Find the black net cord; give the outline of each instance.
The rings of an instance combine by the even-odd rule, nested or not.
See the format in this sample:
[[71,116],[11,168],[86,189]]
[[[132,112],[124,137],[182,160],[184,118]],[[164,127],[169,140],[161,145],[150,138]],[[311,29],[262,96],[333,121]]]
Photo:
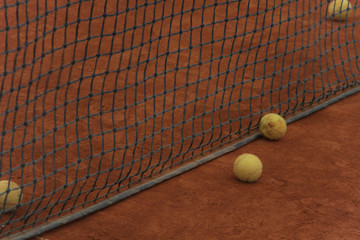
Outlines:
[[[17,182],[24,198],[14,204],[13,211],[8,212],[4,207],[0,209],[0,238],[32,230],[43,224],[55,225],[107,205],[114,201],[153,184],[209,160],[225,151],[255,138],[259,121],[264,114],[271,112],[279,113],[289,121],[295,116],[301,116],[324,106],[332,101],[358,90],[360,70],[358,62],[360,42],[358,14],[358,0],[352,0],[346,19],[338,21],[328,11],[330,1],[310,0],[245,0],[172,0],[31,0],[27,1],[7,0],[0,3],[0,180]],[[0,193],[0,198],[9,203],[5,190]]]
[[[24,240],[41,234],[45,232],[70,223],[76,220],[84,217],[90,214],[110,206],[134,195],[140,192],[155,186],[163,182],[195,168],[224,155],[256,140],[261,137],[260,133],[256,133],[243,139],[242,140],[197,160],[178,168],[174,171],[169,172],[157,178],[151,180],[145,183],[123,192],[109,199],[107,199],[90,207],[77,212],[71,215],[60,218],[54,221],[14,235],[10,237],[4,238],[4,240]],[[287,124],[290,124],[325,108],[341,100],[354,94],[359,94],[360,90],[359,86],[336,96],[314,107],[297,114],[291,117],[286,120]]]

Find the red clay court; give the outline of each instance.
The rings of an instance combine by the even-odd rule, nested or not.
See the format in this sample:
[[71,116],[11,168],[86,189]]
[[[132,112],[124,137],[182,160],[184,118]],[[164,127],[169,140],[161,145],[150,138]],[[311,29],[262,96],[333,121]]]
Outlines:
[[[359,173],[360,165],[359,157],[360,137],[358,116],[360,95],[356,94],[306,118],[289,125],[287,135],[279,142],[272,142],[262,139],[257,140],[239,149],[202,166],[138,194],[132,197],[77,221],[41,235],[43,239],[53,240],[72,239],[253,239],[340,239],[355,240],[360,238],[360,215],[358,210],[360,205],[360,193],[357,187],[360,183]],[[256,183],[246,184],[239,182],[232,173],[232,163],[237,156],[246,152],[253,153],[260,157],[263,163],[263,172],[261,177]],[[40,240],[40,237],[32,239]]]
[[[360,180],[358,114],[359,91],[360,21],[358,0],[351,0],[345,21],[336,21],[328,11],[330,0],[135,0],[30,0],[26,1],[9,0],[0,2],[0,126],[1,132],[0,179],[17,182],[22,193],[22,201],[16,201],[10,212],[0,209],[1,227],[0,238],[13,239],[236,239],[360,239],[359,192],[356,187]],[[246,152],[256,154],[263,162],[263,174],[255,184],[244,184],[233,176],[232,165],[235,157]],[[260,118],[270,112],[278,113],[290,123],[285,137],[279,141],[268,141],[260,137],[258,130]],[[0,194],[6,205],[11,188]]]

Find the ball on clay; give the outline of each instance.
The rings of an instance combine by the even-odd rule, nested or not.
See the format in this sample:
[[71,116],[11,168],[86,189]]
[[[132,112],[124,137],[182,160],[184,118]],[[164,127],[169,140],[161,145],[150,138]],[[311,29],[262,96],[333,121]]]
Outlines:
[[241,181],[251,183],[251,182],[255,182],[261,176],[262,170],[262,163],[259,158],[255,155],[253,154],[246,153],[237,157],[233,165],[233,170],[236,177]]
[[0,183],[0,207],[5,210],[5,212],[9,211],[14,210],[14,207],[21,202],[22,198],[22,192],[18,185],[15,182],[6,180],[1,180]]
[[285,119],[279,115],[275,113],[269,113],[262,117],[260,121],[259,130],[262,136],[270,140],[278,140],[282,138],[285,134],[287,129],[287,125]]
[[353,10],[352,7],[351,3],[347,0],[335,0],[331,2],[330,2],[328,6],[328,14],[335,20],[340,21],[344,21],[351,16]]

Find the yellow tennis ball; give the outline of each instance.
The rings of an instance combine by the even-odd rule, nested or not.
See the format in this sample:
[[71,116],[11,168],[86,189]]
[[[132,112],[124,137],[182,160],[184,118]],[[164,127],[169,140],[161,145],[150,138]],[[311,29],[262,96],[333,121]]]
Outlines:
[[347,0],[333,0],[328,6],[328,14],[332,16],[334,20],[343,21],[347,19],[351,15],[353,10],[352,7],[351,3]]
[[254,182],[261,176],[262,170],[262,163],[258,157],[255,155],[246,153],[237,157],[233,165],[233,170],[236,177],[240,180],[244,182]]
[[259,128],[261,135],[270,140],[278,140],[282,138],[285,135],[287,128],[286,120],[279,115],[274,113],[270,113],[268,114],[267,114],[261,118]]
[[22,199],[22,195],[21,190],[18,185],[14,182],[10,181],[10,185],[8,180],[1,180],[0,183],[0,205],[1,209],[5,209],[5,211],[11,211],[13,207],[14,207],[19,203],[20,203]]

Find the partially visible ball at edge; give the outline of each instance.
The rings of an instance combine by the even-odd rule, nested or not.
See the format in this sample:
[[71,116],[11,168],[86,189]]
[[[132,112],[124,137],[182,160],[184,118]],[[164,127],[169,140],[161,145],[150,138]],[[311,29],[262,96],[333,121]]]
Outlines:
[[[17,183],[10,181],[10,185],[8,180],[1,180],[0,183],[0,208],[5,210],[5,212],[8,212],[15,209],[14,208],[15,206],[22,201],[22,192]],[[7,193],[8,189],[10,191]],[[6,203],[5,201],[6,198]]]
[[335,0],[331,2],[330,2],[328,6],[328,14],[335,20],[340,21],[344,21],[349,18],[353,11],[351,3],[347,0]]

